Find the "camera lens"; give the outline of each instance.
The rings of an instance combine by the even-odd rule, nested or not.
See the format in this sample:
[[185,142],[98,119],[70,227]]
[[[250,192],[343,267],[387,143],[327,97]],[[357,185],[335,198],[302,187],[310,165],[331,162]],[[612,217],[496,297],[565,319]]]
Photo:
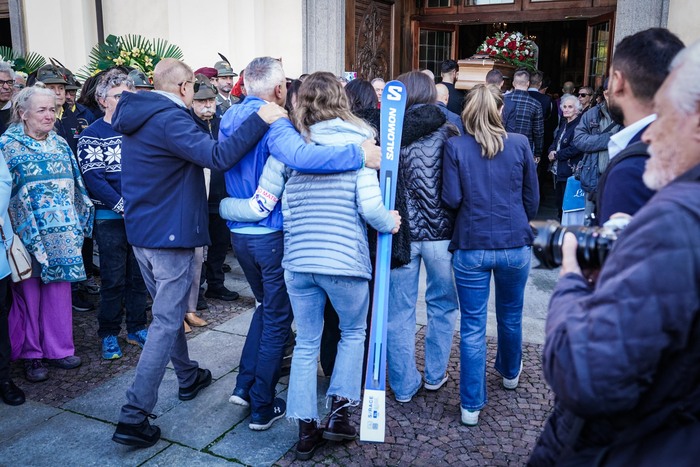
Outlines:
[[565,233],[570,232],[574,234],[577,240],[577,259],[580,266],[585,269],[600,269],[617,238],[617,231],[605,228],[578,226],[561,226],[557,221],[549,220],[547,221],[534,221],[530,223],[532,229],[535,236],[533,243],[533,251],[540,264],[539,268],[553,269],[560,266],[562,262],[562,246]]

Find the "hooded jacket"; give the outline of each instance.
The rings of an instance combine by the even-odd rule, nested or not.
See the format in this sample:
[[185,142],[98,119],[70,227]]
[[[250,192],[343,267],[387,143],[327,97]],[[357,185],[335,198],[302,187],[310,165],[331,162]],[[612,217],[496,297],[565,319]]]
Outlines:
[[219,170],[227,170],[233,166],[257,143],[269,127],[257,114],[251,115],[234,134],[218,143],[196,125],[187,109],[162,93],[141,91],[136,93],[123,93],[112,119],[112,127],[122,134],[122,195],[124,199],[124,213],[128,242],[134,246],[148,248],[191,248],[209,244],[207,199],[203,167]]

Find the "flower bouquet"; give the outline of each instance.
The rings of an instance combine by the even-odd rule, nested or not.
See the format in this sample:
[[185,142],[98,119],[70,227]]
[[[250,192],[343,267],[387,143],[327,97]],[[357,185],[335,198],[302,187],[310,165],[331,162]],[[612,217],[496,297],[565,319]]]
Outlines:
[[155,65],[163,58],[169,58],[183,59],[183,54],[180,48],[162,39],[149,40],[137,35],[115,36],[109,34],[104,43],[96,44],[90,52],[88,65],[79,71],[78,76],[85,79],[111,67],[118,66],[123,66],[141,70],[148,78],[152,79]]
[[498,32],[493,36],[486,39],[477,50],[476,53],[480,55],[486,55],[493,59],[499,59],[517,67],[522,67],[534,70],[537,65],[537,48],[533,41],[529,39],[520,32]]

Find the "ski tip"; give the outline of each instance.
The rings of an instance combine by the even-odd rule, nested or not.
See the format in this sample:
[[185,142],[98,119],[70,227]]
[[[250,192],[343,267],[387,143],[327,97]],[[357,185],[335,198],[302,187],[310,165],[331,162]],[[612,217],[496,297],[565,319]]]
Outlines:
[[360,419],[360,440],[366,442],[376,442],[383,443],[385,439],[386,409],[385,411],[385,391],[366,389],[363,398],[362,411]]

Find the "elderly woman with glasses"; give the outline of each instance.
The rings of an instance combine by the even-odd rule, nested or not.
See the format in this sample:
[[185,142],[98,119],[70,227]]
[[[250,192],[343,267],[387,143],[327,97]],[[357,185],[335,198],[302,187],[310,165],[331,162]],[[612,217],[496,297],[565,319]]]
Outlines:
[[96,208],[95,237],[99,248],[102,285],[100,291],[100,307],[98,315],[98,335],[101,340],[103,359],[118,359],[123,355],[117,339],[121,328],[123,303],[126,317],[127,342],[142,348],[147,338],[146,287],[131,246],[127,240],[123,216],[124,204],[121,192],[121,135],[111,127],[112,116],[123,93],[135,91],[133,80],[119,69],[113,69],[102,76],[96,88],[95,99],[105,114],[81,133],[78,144],[78,160],[89,194]]
[[574,132],[581,118],[582,110],[582,105],[579,99],[572,95],[564,95],[561,99],[560,104],[560,108],[562,112],[562,119],[556,131],[554,140],[549,149],[548,158],[551,164],[551,170],[555,178],[555,195],[558,212],[558,219],[562,219],[563,211],[562,207],[567,181],[570,176],[573,175],[573,170],[577,164],[583,157],[583,153],[573,144]]
[[25,359],[25,377],[32,382],[44,381],[49,377],[43,359],[50,365],[65,369],[75,368],[81,364],[81,359],[75,355],[72,331],[72,304],[70,283],[86,279],[81,252],[83,237],[91,235],[94,212],[94,207],[88,196],[71,150],[66,141],[54,132],[56,97],[54,93],[37,85],[23,90],[16,96],[10,128],[0,138],[0,146],[12,178],[12,192],[9,209],[12,227],[21,239],[32,258],[32,277],[13,285],[14,302],[10,313],[9,324],[13,359]]

